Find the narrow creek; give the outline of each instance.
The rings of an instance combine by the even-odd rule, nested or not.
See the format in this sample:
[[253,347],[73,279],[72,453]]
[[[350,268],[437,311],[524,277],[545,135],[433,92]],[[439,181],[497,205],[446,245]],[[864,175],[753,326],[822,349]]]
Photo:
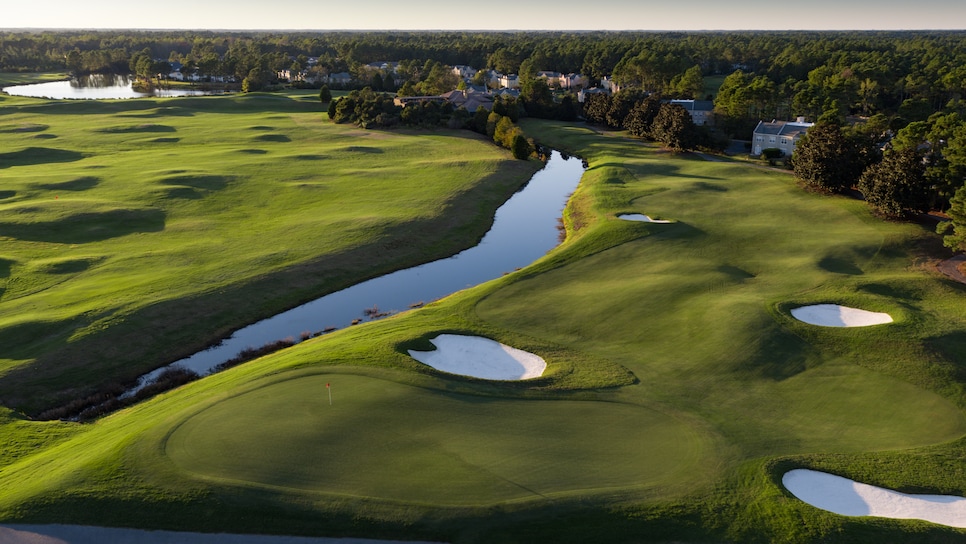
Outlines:
[[175,366],[186,368],[203,375],[212,372],[216,366],[249,348],[256,348],[287,337],[299,339],[303,333],[342,327],[381,315],[404,311],[420,303],[433,301],[458,291],[490,280],[528,265],[559,244],[558,222],[568,197],[577,187],[584,170],[580,158],[565,156],[554,150],[546,166],[535,174],[524,187],[504,203],[496,212],[493,225],[478,245],[450,257],[378,277],[330,294],[240,329],[217,345],[144,375],[130,394],[151,383],[164,371]]

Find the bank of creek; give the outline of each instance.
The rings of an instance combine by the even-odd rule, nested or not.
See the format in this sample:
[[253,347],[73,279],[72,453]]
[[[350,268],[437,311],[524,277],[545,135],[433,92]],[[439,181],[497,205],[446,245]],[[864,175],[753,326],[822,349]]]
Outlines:
[[[240,329],[214,346],[142,376],[135,387],[119,397],[130,399],[140,391],[147,393],[162,374],[184,369],[200,376],[218,370],[219,366],[244,351],[274,344],[287,345],[327,330],[334,330],[408,309],[492,279],[530,264],[559,243],[559,221],[568,197],[576,188],[584,170],[581,160],[554,151],[544,167],[496,211],[492,227],[477,245],[450,257],[378,277],[330,294]],[[106,407],[118,402],[116,398],[80,414],[82,420],[121,406]]]

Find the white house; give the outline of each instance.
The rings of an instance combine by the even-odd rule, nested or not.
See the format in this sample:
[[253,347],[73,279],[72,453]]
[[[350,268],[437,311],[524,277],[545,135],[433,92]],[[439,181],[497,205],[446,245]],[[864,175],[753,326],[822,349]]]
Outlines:
[[786,157],[792,155],[799,140],[814,123],[806,123],[803,117],[799,117],[795,122],[774,121],[770,122],[760,121],[753,132],[752,155],[760,155],[764,149],[775,148],[780,149]]
[[499,79],[499,83],[501,88],[505,88],[514,89],[519,88],[520,85],[518,76],[514,74],[509,75],[501,75]]
[[600,86],[604,89],[612,93],[616,93],[620,91],[621,88],[619,84],[615,82],[609,76],[605,76],[601,78],[601,82]]
[[463,79],[472,78],[477,74],[477,70],[469,66],[465,65],[457,65],[452,68],[454,74]]

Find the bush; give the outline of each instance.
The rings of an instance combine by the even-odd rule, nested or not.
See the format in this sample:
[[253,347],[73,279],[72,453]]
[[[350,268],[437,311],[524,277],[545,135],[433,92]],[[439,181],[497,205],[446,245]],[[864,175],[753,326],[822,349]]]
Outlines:
[[768,160],[781,158],[785,154],[778,148],[767,148],[762,150],[761,157]]

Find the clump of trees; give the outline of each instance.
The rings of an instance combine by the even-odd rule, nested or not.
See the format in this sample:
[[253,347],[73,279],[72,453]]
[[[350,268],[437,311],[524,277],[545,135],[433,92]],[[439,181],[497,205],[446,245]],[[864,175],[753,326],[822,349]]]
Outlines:
[[846,128],[827,120],[813,126],[799,143],[792,158],[793,169],[797,178],[807,186],[828,193],[842,193],[855,189],[859,191],[876,214],[891,218],[899,218],[935,210],[948,210],[953,221],[939,229],[943,232],[954,231],[947,238],[947,246],[962,247],[959,237],[966,233],[966,224],[952,216],[965,210],[954,210],[966,195],[962,193],[966,174],[966,124],[958,112],[946,110],[929,116],[926,121],[911,123],[891,136],[885,116],[873,116],[865,123]]
[[465,108],[454,108],[450,102],[431,100],[419,101],[403,107],[397,106],[390,96],[366,88],[352,91],[345,96],[329,103],[328,113],[330,120],[336,123],[352,123],[364,128],[387,128],[399,125],[428,128],[444,127],[458,129],[465,128],[488,136],[494,143],[511,151],[516,159],[527,160],[537,148],[532,140],[527,137],[516,123],[521,113],[521,105],[515,100],[496,99],[492,113],[482,107],[478,107],[474,115],[470,115]]
[[590,94],[585,97],[584,116],[588,123],[603,125],[613,129],[625,129],[635,137],[658,142],[675,151],[686,151],[704,147],[711,147],[711,138],[707,131],[696,126],[687,110],[680,105],[663,101],[660,94],[648,94],[635,90],[626,91],[622,90],[612,96],[604,93]]

